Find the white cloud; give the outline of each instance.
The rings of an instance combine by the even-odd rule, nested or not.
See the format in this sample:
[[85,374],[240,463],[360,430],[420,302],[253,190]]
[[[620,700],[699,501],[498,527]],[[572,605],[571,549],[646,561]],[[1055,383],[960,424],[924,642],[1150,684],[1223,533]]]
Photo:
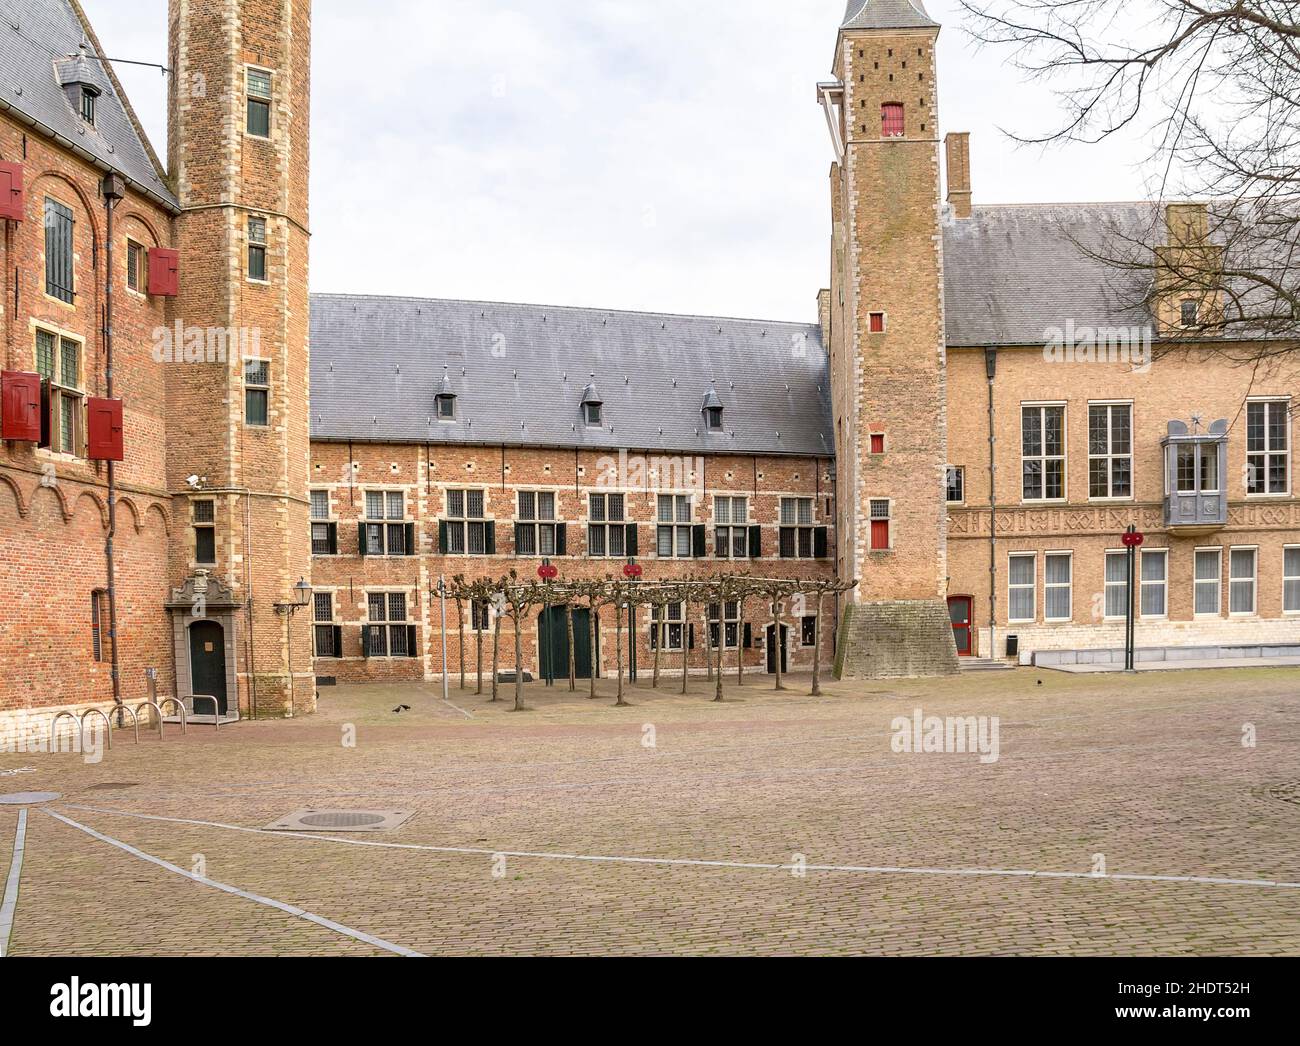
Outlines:
[[[830,146],[812,85],[827,77],[844,0],[751,0],[743,5],[670,0],[548,0],[544,5],[510,0],[372,0],[367,4],[316,0],[313,17],[312,286],[316,290],[526,301],[811,320],[816,290],[827,282]],[[952,0],[928,0],[927,9],[940,23],[940,104],[945,130],[970,130],[977,203],[1140,197],[1142,179],[1129,164],[1144,154],[1138,134],[1105,146],[1048,151],[1015,149],[997,129],[1037,130],[1050,124],[1055,110],[1045,85],[1024,85],[998,52],[972,52]],[[166,0],[82,0],[108,54],[117,57],[166,61]],[[165,82],[157,71],[117,67],[158,149],[165,154]]]

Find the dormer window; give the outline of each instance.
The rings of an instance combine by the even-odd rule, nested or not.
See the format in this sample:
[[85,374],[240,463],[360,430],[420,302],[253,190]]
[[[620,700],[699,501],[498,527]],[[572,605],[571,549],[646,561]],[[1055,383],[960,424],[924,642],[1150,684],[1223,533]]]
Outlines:
[[707,431],[718,432],[723,430],[723,413],[724,407],[715,389],[711,387],[705,397],[703,407]]
[[1199,306],[1196,300],[1188,299],[1181,302],[1181,325],[1188,328],[1197,326],[1199,323]]
[[436,415],[440,422],[454,422],[456,418],[456,394],[452,388],[448,374],[445,368],[440,389],[435,399]]
[[91,127],[95,127],[96,117],[96,106],[99,93],[95,88],[84,85],[81,89],[81,101],[80,110],[82,119]]
[[585,388],[581,405],[585,426],[593,428],[597,428],[603,426],[603,402],[593,382]]

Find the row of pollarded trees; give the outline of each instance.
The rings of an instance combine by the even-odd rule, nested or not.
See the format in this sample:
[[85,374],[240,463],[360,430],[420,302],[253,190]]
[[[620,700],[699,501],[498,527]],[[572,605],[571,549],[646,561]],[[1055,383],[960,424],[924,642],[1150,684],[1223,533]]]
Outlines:
[[[748,606],[761,599],[763,625],[770,621],[778,631],[787,608],[796,618],[813,617],[816,621],[811,695],[821,695],[822,628],[828,602],[858,584],[831,579],[766,579],[743,574],[721,574],[666,581],[634,581],[615,578],[549,583],[521,579],[514,570],[502,578],[469,579],[459,574],[447,584],[447,599],[455,603],[458,621],[463,622],[467,605],[472,612],[475,649],[476,694],[484,694],[484,644],[491,641],[491,701],[500,701],[502,620],[513,620],[515,710],[523,710],[523,632],[532,613],[543,608],[561,607],[568,632],[568,685],[575,692],[575,609],[587,609],[593,667],[590,678],[590,698],[597,698],[599,613],[604,609],[615,610],[615,660],[617,668],[617,706],[626,706],[625,635],[629,609],[650,608],[653,622],[667,624],[669,608],[681,604],[683,635],[680,652],[667,650],[663,641],[653,643],[652,687],[658,689],[665,670],[680,666],[682,694],[688,693],[690,645],[686,637],[697,611],[702,622],[709,677],[714,683],[715,701],[723,702],[726,646],[724,614],[710,615],[710,608],[737,603],[742,621]],[[460,688],[467,689],[465,629],[457,627]],[[744,646],[738,634],[735,646],[736,684],[744,685]],[[776,656],[775,689],[785,690],[781,658]],[[637,636],[629,633],[626,640],[629,648]]]

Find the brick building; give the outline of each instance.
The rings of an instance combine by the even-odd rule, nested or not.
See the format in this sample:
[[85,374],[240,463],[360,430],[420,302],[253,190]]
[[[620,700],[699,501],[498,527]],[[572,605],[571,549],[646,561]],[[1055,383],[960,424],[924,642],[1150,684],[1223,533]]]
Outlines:
[[[860,579],[824,636],[845,677],[952,673],[962,657],[1079,658],[1120,645],[1127,597],[1118,538],[1133,523],[1148,535],[1139,564],[1138,645],[1161,649],[1300,647],[1300,505],[1294,495],[1294,364],[1236,367],[1194,321],[1209,302],[1168,281],[1154,301],[1086,248],[1111,231],[1163,236],[1161,257],[1210,248],[1209,210],[1199,203],[978,206],[965,134],[941,136],[935,24],[919,0],[852,0],[836,37],[832,80],[817,86],[832,138],[830,278],[811,324],[419,299],[307,295],[310,5],[279,0],[170,0],[169,163],[155,157],[75,0],[20,0],[0,33],[0,183],[4,441],[0,445],[0,712],[112,704],[114,647],[122,698],[138,703],[150,667],[163,694],[215,694],[222,713],[261,716],[311,712],[318,680],[432,679],[441,673],[439,578],[532,576],[546,557],[569,579],[607,577],[635,556],[651,581],[709,572]],[[659,646],[704,672],[706,635],[718,635],[751,672],[810,663],[808,609],[792,602],[775,631],[763,606],[672,606],[658,622],[643,608],[634,627],[643,669]],[[472,671],[481,608],[451,606],[448,661]],[[613,671],[613,622],[605,615],[596,646],[575,649],[578,671]],[[523,624],[524,670],[541,667],[541,612]],[[503,665],[513,669],[513,624],[504,622]]]

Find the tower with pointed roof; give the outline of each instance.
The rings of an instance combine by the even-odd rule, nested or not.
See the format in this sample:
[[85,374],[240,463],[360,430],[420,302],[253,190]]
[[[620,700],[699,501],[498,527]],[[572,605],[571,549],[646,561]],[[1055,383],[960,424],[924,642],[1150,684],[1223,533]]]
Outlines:
[[[188,342],[201,337],[204,359],[170,367],[169,406],[178,431],[169,432],[169,485],[187,494],[188,504],[180,504],[172,559],[175,584],[210,575],[228,587],[233,607],[209,611],[224,627],[228,669],[236,678],[240,711],[260,717],[309,712],[315,708],[310,611],[291,611],[299,581],[312,578],[309,511],[308,266],[309,71],[311,4],[304,0],[170,0],[169,170],[183,210],[177,226],[182,273],[174,317]],[[199,553],[193,534],[200,525],[215,529],[215,548]],[[178,664],[192,645],[178,637]]]
[[829,118],[837,157],[831,173],[833,229],[831,307],[832,389],[837,448],[838,566],[841,576],[861,579],[844,610],[838,666],[845,677],[943,674],[956,670],[956,656],[945,604],[947,592],[945,473],[947,448],[939,139],[935,49],[940,28],[918,0],[850,0],[837,39],[833,82],[818,87]]

